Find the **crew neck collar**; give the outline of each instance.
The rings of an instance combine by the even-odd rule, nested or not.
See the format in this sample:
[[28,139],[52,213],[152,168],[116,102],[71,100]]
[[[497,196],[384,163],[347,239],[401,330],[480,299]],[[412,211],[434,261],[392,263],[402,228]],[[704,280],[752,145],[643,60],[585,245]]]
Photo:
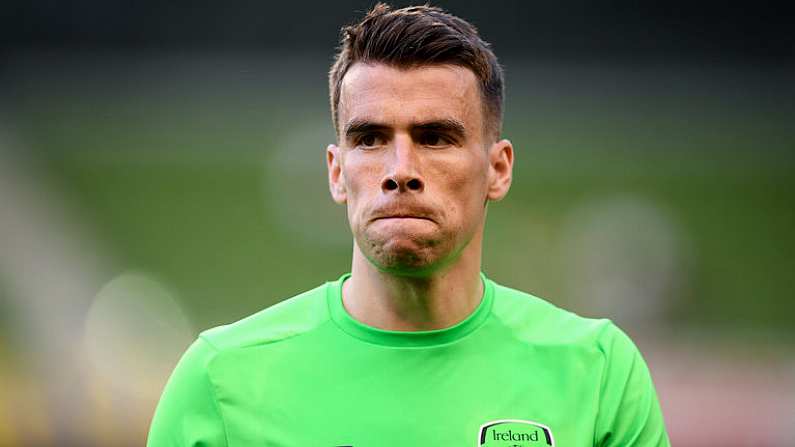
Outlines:
[[480,276],[483,283],[483,295],[479,304],[472,313],[463,320],[447,328],[423,331],[400,331],[380,329],[363,323],[353,318],[344,307],[342,297],[342,284],[351,276],[351,272],[343,274],[338,280],[327,284],[327,296],[328,306],[331,318],[342,330],[350,335],[367,342],[381,345],[397,347],[426,347],[451,343],[462,338],[478,328],[488,318],[493,302],[493,284],[481,271]]

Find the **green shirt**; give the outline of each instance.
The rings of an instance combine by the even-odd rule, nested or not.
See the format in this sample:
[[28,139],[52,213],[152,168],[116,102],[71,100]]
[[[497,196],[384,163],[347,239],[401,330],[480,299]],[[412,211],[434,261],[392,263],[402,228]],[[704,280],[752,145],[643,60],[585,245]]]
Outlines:
[[341,287],[347,275],[278,304],[235,323],[204,331],[182,357],[166,386],[150,427],[148,446],[411,447],[644,446],[669,446],[663,420],[648,368],[630,338],[608,320],[585,319],[538,298],[497,284],[483,276],[484,296],[474,312],[455,326],[440,330],[413,332],[387,331],[365,325],[352,318],[342,306]]

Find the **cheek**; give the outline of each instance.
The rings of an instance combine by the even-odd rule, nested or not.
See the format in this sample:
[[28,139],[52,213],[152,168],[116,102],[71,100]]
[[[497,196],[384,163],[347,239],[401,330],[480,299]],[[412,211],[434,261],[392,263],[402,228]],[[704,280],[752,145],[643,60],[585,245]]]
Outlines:
[[348,216],[352,224],[359,220],[359,215],[366,211],[366,206],[371,195],[378,191],[380,180],[382,173],[381,163],[374,163],[363,160],[357,156],[349,156],[344,166],[345,182],[347,197]]
[[455,216],[460,226],[468,226],[482,211],[482,205],[485,200],[486,190],[486,177],[487,173],[483,165],[475,160],[445,166],[439,173],[440,177],[445,179],[445,208],[450,216]]

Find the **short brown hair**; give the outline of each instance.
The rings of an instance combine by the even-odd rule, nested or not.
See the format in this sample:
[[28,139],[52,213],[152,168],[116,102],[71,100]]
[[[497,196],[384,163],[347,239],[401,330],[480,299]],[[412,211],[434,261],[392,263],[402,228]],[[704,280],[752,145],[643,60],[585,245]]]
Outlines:
[[501,132],[503,97],[503,71],[488,43],[481,39],[475,27],[469,23],[438,8],[429,6],[413,6],[395,10],[383,3],[378,3],[360,22],[342,28],[339,51],[329,73],[329,83],[331,110],[335,131],[339,133],[338,108],[342,78],[355,62],[372,63],[382,63],[401,68],[412,68],[426,65],[449,64],[469,68],[478,78],[484,109],[485,133],[498,139]]

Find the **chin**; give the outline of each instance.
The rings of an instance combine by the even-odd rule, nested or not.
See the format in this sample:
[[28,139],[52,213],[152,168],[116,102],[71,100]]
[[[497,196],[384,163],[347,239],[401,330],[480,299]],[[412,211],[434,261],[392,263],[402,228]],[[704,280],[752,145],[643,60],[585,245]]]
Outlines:
[[395,240],[383,242],[367,240],[364,245],[359,245],[365,257],[380,271],[403,276],[424,276],[437,270],[443,263],[444,256],[439,253],[440,247],[438,243],[420,243],[414,240]]

